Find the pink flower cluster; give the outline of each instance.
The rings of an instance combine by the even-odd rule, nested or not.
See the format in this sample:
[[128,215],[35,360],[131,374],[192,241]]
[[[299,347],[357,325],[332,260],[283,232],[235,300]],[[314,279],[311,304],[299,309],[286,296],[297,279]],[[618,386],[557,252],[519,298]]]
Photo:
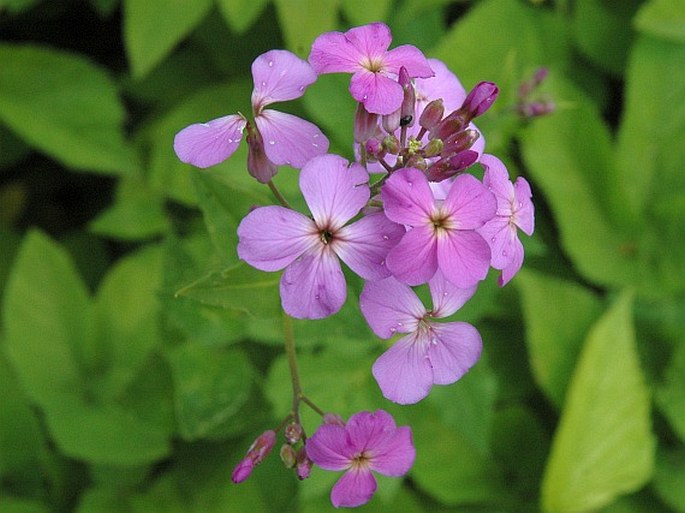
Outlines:
[[[456,321],[438,322],[455,314],[473,295],[492,267],[500,272],[499,286],[507,284],[521,267],[525,255],[517,231],[531,235],[535,227],[530,185],[520,176],[513,183],[503,162],[485,152],[485,141],[473,120],[487,111],[499,94],[496,84],[481,81],[468,94],[454,74],[439,60],[427,59],[420,50],[407,44],[390,50],[390,28],[379,22],[341,32],[324,33],[314,41],[308,62],[284,50],[273,50],[258,57],[251,68],[255,86],[252,96],[253,121],[237,113],[180,130],[173,145],[180,160],[203,168],[222,162],[235,151],[246,130],[249,149],[248,170],[258,181],[268,184],[281,164],[301,169],[298,182],[309,212],[303,214],[283,205],[258,207],[247,214],[238,227],[238,256],[253,267],[268,272],[283,271],[279,285],[283,310],[293,318],[320,319],[337,313],[347,300],[347,286],[340,261],[366,282],[358,304],[373,332],[384,340],[403,334],[374,364],[372,372],[385,398],[400,404],[416,403],[426,396],[433,385],[453,384],[477,362],[483,342],[473,325]],[[327,470],[346,470],[331,494],[334,506],[355,506],[367,502],[377,486],[371,471],[396,476],[406,473],[415,458],[409,428],[397,428],[387,412],[357,413],[346,424],[324,423],[306,443],[307,460]],[[321,73],[352,73],[349,92],[358,103],[354,126],[354,163],[328,152],[328,140],[313,123],[266,107],[273,103],[299,98]],[[263,456],[252,449],[233,478],[240,481]],[[411,287],[427,285],[433,304],[427,309]],[[483,169],[482,179],[471,173]]]

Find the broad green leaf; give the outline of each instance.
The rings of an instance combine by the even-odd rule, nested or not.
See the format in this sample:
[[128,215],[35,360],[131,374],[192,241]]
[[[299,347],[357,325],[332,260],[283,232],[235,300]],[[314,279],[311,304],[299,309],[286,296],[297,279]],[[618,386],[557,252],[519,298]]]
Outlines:
[[72,393],[82,387],[82,371],[88,365],[90,336],[89,329],[90,305],[88,293],[66,252],[48,237],[36,231],[28,233],[18,253],[6,289],[2,313],[5,325],[5,349],[9,360],[29,396],[42,406],[51,403],[59,392]]
[[68,456],[97,464],[114,465],[137,465],[152,462],[165,456],[170,452],[169,432],[142,420],[132,413],[114,404],[105,404],[99,405],[88,403],[71,395],[63,394],[60,399],[45,405],[44,410],[48,428],[58,448]]
[[680,336],[680,343],[675,349],[668,367],[666,371],[664,381],[657,390],[656,397],[656,402],[660,410],[669,422],[672,428],[678,435],[683,442],[685,442],[685,340]]
[[669,39],[675,42],[685,43],[685,4],[680,0],[650,0],[642,5],[634,20],[636,28],[641,32],[657,37]]
[[211,0],[200,0],[188,1],[176,0],[172,2],[165,0],[124,0],[124,41],[134,77],[139,78],[143,77],[165,58],[179,42],[185,38],[205,16],[212,6]]
[[8,168],[18,162],[29,154],[30,148],[16,135],[4,126],[0,124],[0,173],[3,170]]
[[219,272],[214,272],[184,287],[176,292],[176,297],[187,297],[206,305],[217,306],[233,311],[247,314],[256,318],[270,318],[277,317],[281,311],[278,287],[280,275],[276,273],[266,273],[255,269],[242,262]]
[[[609,133],[598,114],[579,91],[557,77],[550,76],[547,84],[557,100],[567,103],[567,107],[531,123],[521,138],[523,156],[536,185],[540,187],[550,205],[559,228],[562,247],[570,257],[578,271],[593,282],[612,286],[642,282],[649,283],[651,268],[639,267],[636,238],[639,234],[634,226],[621,230],[632,218],[625,208],[626,185],[623,171],[615,165]],[[592,154],[591,162],[586,158]]]
[[0,510],[4,513],[49,513],[50,509],[47,505],[41,502],[22,498],[16,498],[9,496],[0,497]]
[[25,44],[21,45],[1,44],[0,49],[0,120],[32,146],[58,160],[68,167],[89,171],[125,174],[133,172],[137,167],[134,155],[124,139],[122,130],[124,112],[114,84],[106,72],[83,57],[52,49]]
[[215,432],[234,417],[249,397],[252,384],[253,374],[252,365],[243,351],[238,348],[207,347],[191,343],[187,343],[171,351],[168,356],[171,367],[175,390],[175,405],[177,420],[181,436],[187,440],[197,440]]
[[75,509],[75,513],[129,513],[132,511],[127,501],[118,490],[104,487],[100,488],[91,488],[82,493],[77,507]]
[[516,279],[516,284],[520,292],[527,333],[526,339],[532,371],[537,382],[548,397],[558,408],[562,406],[567,387],[585,336],[592,323],[598,318],[601,312],[601,303],[593,293],[579,284],[525,270],[520,272]]
[[217,0],[219,9],[221,13],[231,28],[238,33],[243,33],[252,26],[269,2],[269,0]]
[[657,455],[657,462],[654,479],[654,487],[657,493],[662,500],[676,511],[680,513],[685,512],[685,450],[682,448],[668,452],[662,450]]
[[337,29],[337,13],[340,0],[322,0],[315,2],[304,0],[274,0],[277,10],[278,17],[285,41],[288,49],[302,58],[306,59],[310,53],[311,45],[317,36],[324,32]]
[[631,26],[630,21],[638,6],[640,0],[630,0],[618,3],[605,2],[601,0],[576,0],[574,7],[573,28],[576,43],[581,51],[594,62],[606,70],[617,76],[621,75],[625,67],[628,52],[634,36]]
[[168,228],[169,220],[165,211],[162,198],[152,192],[144,181],[137,177],[121,178],[118,184],[114,203],[95,218],[89,225],[90,232],[117,239],[130,240],[146,239],[164,233]]
[[99,391],[103,397],[118,397],[139,371],[152,350],[160,343],[159,322],[159,304],[157,293],[161,285],[162,271],[162,249],[157,246],[149,246],[120,260],[111,268],[103,280],[98,292],[95,304],[95,323],[99,350],[102,355],[99,364],[98,383]]
[[373,2],[369,2],[365,0],[341,0],[341,8],[342,12],[353,25],[361,25],[371,23],[377,21],[386,19],[389,10],[392,6],[393,0],[380,0]]
[[564,408],[553,442],[542,485],[542,502],[544,511],[558,513],[591,511],[610,504],[617,496],[637,490],[648,481],[652,474],[654,462],[654,440],[651,429],[649,392],[645,384],[636,350],[636,344],[632,318],[632,294],[624,292],[610,308],[593,326],[586,340],[567,393]]

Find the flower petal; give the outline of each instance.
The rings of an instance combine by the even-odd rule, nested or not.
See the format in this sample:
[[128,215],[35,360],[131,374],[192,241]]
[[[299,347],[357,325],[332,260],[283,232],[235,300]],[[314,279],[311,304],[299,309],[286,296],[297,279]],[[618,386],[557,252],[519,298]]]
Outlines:
[[319,426],[314,434],[306,440],[306,452],[308,456],[315,464],[324,469],[335,471],[344,470],[350,467],[351,461],[354,456],[354,451],[352,446],[348,443],[345,427],[332,424],[323,424]]
[[376,360],[372,367],[372,372],[385,398],[400,404],[414,404],[428,395],[433,383],[433,374],[427,354],[426,343],[415,334],[411,334],[399,340]]
[[289,265],[285,270],[280,282],[280,293],[283,308],[288,315],[300,319],[319,319],[327,317],[339,311],[346,299],[346,283],[338,259],[333,252],[329,250],[322,244],[308,251]]
[[391,114],[400,108],[403,98],[403,91],[398,82],[379,72],[373,72],[363,69],[353,74],[350,84],[349,90],[354,99],[362,103],[368,112],[383,115]]
[[425,315],[426,309],[419,299],[410,287],[400,282],[392,276],[383,280],[366,282],[360,297],[359,304],[361,311],[371,328],[377,336],[386,339],[392,337],[396,332],[407,333],[415,331],[418,325],[418,320]]
[[433,324],[434,342],[428,349],[428,354],[433,370],[433,384],[444,385],[453,383],[462,377],[479,359],[482,349],[482,340],[478,332],[472,325],[462,322],[450,322],[452,323]]
[[493,217],[497,209],[497,201],[492,193],[479,181],[473,175],[463,174],[456,177],[445,200],[444,207],[452,216],[459,230],[465,230],[479,228]]
[[346,72],[353,73],[361,69],[361,62],[364,57],[363,52],[357,48],[347,39],[343,33],[335,31],[322,34],[314,40],[308,60],[314,70],[318,74],[322,74],[342,72]]
[[424,174],[418,170],[413,168],[399,169],[390,176],[381,189],[381,196],[386,216],[394,222],[412,226],[416,226],[426,224],[435,209],[434,198],[428,182]]
[[269,160],[277,165],[289,165],[296,168],[301,168],[312,158],[326,153],[330,143],[317,126],[296,116],[267,108],[260,115],[255,117],[255,122],[264,140],[264,150]]
[[379,280],[387,277],[391,274],[385,263],[388,252],[399,242],[406,230],[400,225],[388,220],[386,216],[379,212],[365,216],[352,224],[343,227],[336,234],[332,242],[333,251],[357,274],[367,280]]
[[376,446],[373,450],[372,464],[371,469],[383,475],[390,476],[401,476],[407,473],[410,469],[414,462],[416,454],[412,439],[412,434],[411,429],[407,426],[403,426],[396,429],[392,437],[385,442],[382,446]]
[[531,200],[532,194],[529,183],[522,177],[518,177],[514,185],[515,193],[515,213],[514,220],[517,226],[527,235],[531,236],[534,230],[534,207]]
[[315,221],[320,228],[333,232],[339,229],[362,209],[369,199],[370,193],[368,184],[369,176],[365,169],[360,165],[355,163],[348,167],[348,161],[338,155],[328,154],[311,159],[302,169],[299,180],[300,188]]
[[494,194],[497,200],[497,215],[504,216],[511,216],[513,212],[513,205],[515,201],[515,194],[514,187],[509,179],[509,175],[507,170],[503,163],[497,158],[488,154],[482,154],[480,162],[485,168],[485,172],[483,178],[483,185]]
[[229,115],[206,122],[190,125],[177,133],[174,139],[174,151],[181,161],[203,169],[224,161],[235,152],[242,138],[242,134],[247,122],[241,115]]
[[298,257],[318,244],[318,233],[312,220],[302,214],[280,206],[267,206],[258,208],[249,213],[241,222],[237,231],[240,240],[237,247],[238,256],[252,266],[263,271],[276,271],[284,268]]
[[390,250],[386,259],[386,265],[393,275],[401,281],[410,285],[419,285],[426,282],[432,278],[438,268],[438,246],[431,227],[421,226],[409,230],[395,247]]
[[460,230],[455,230],[438,239],[437,246],[437,255],[439,268],[447,279],[459,288],[470,288],[486,277],[490,264],[490,250],[488,245],[481,235],[474,231]]
[[381,22],[376,22],[365,25],[351,28],[345,34],[345,38],[363,55],[369,60],[377,61],[384,56],[391,42],[391,32],[388,26]]
[[398,74],[400,67],[405,67],[410,77],[413,78],[419,77],[426,78],[434,76],[434,71],[423,53],[417,47],[410,45],[401,45],[387,52],[384,58],[385,68],[393,73]]
[[460,309],[474,294],[477,289],[477,285],[467,288],[459,288],[445,278],[441,271],[437,271],[429,283],[430,292],[433,306],[432,312],[432,316],[438,318],[448,317]]
[[385,445],[388,439],[391,439],[396,429],[396,425],[392,416],[388,413],[382,410],[378,410],[373,413],[366,411],[358,412],[350,417],[345,427],[349,444],[353,451],[359,453],[368,451],[372,451],[377,447]]
[[524,249],[518,237],[515,237],[511,248],[510,261],[502,271],[502,273],[498,280],[499,287],[502,287],[507,284],[520,269],[522,265],[524,257]]
[[376,479],[368,469],[359,468],[361,469],[349,469],[336,483],[331,492],[331,501],[334,507],[356,507],[367,503],[371,498],[375,492],[377,487]]
[[307,87],[316,81],[317,75],[308,63],[289,51],[283,50],[271,50],[257,57],[252,64],[252,74],[254,82],[254,89],[252,95],[252,103],[255,113],[259,113],[264,106],[277,102],[291,100],[301,97]]
[[466,93],[465,89],[459,80],[447,67],[443,62],[436,59],[428,59],[428,63],[435,75],[427,78],[417,78],[415,82],[417,106],[417,117],[421,114],[426,105],[431,101],[442,98],[445,111],[445,113],[450,113],[460,107],[466,97]]

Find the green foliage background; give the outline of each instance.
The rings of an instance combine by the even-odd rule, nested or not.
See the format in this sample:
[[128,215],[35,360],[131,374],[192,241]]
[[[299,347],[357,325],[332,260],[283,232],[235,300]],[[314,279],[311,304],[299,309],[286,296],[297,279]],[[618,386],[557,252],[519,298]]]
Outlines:
[[[230,471],[258,433],[278,423],[290,406],[289,375],[284,358],[276,274],[259,273],[238,262],[235,250],[237,224],[252,205],[269,203],[269,193],[245,173],[245,148],[225,163],[203,172],[179,163],[172,150],[173,135],[187,124],[249,109],[251,60],[270,48],[287,48],[306,58],[312,39],[322,32],[382,19],[392,27],[395,44],[411,43],[448,64],[468,89],[482,79],[498,82],[502,96],[479,124],[492,152],[532,183],[537,211],[537,233],[526,241],[525,269],[502,291],[491,275],[458,318],[476,324],[483,336],[486,354],[474,369],[456,385],[437,388],[419,405],[400,408],[383,400],[370,373],[371,362],[385,347],[367,328],[355,303],[362,284],[350,277],[350,305],[326,321],[294,323],[304,389],[322,408],[344,415],[383,407],[412,428],[419,457],[405,481],[384,479],[366,511],[431,512],[685,513],[685,3],[680,0],[484,0],[480,1],[358,0],[0,0],[0,509],[3,513],[316,512],[332,510],[327,494],[336,476],[316,469],[303,484],[273,456],[242,486],[230,484]],[[324,76],[298,101],[281,107],[318,123],[330,137],[332,151],[351,157],[352,104],[345,76]],[[516,87],[542,65],[551,71],[538,96],[556,101],[556,113],[527,122],[515,115]],[[287,196],[297,203],[296,171],[284,168],[276,179]],[[311,433],[319,421],[307,411],[304,428]]]

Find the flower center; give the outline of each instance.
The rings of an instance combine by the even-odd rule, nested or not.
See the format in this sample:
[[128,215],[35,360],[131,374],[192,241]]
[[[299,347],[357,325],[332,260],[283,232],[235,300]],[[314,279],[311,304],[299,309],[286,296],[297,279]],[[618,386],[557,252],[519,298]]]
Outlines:
[[355,469],[367,468],[370,462],[371,458],[369,454],[365,451],[357,454],[352,458],[351,465],[352,468]]
[[319,236],[321,241],[324,245],[328,245],[331,241],[333,238],[334,234],[326,229],[321,231]]
[[382,59],[372,58],[365,58],[361,63],[362,67],[373,73],[377,73],[382,71],[384,66]]
[[431,216],[430,220],[433,227],[433,233],[437,236],[445,234],[449,231],[454,228],[454,222],[450,215],[441,211],[437,211],[436,213]]

